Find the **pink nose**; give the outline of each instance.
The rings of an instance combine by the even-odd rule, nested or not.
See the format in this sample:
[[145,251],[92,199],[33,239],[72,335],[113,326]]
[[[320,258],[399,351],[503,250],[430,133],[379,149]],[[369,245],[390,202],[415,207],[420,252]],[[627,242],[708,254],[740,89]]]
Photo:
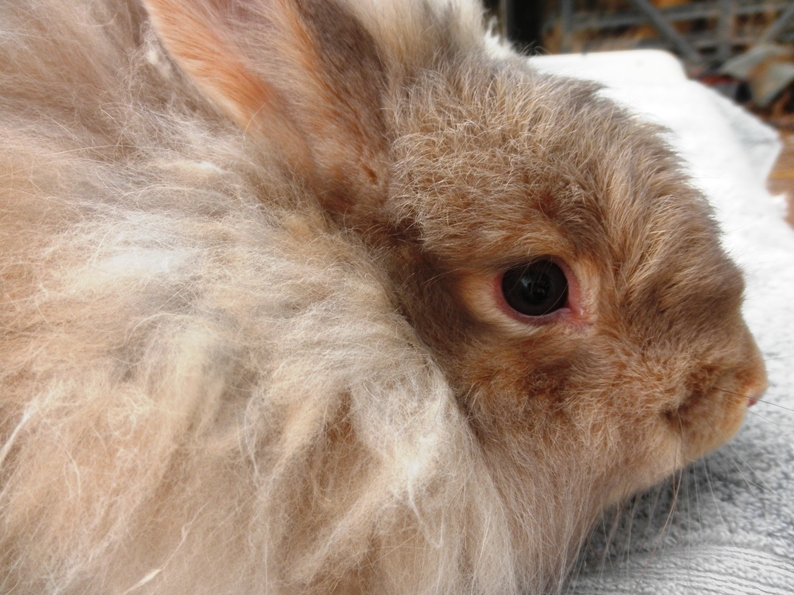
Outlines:
[[767,387],[765,386],[759,389],[755,389],[748,394],[748,408],[756,404],[764,393]]

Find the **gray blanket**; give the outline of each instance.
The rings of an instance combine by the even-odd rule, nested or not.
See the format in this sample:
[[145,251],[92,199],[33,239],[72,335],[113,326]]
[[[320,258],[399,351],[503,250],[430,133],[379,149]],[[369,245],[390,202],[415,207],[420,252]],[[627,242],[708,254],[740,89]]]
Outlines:
[[784,200],[765,191],[764,182],[780,148],[776,133],[747,113],[698,83],[687,80],[674,57],[662,52],[639,51],[616,53],[532,58],[541,70],[601,81],[607,86],[604,92],[643,117],[668,127],[670,141],[686,160],[696,181],[714,205],[725,235],[724,245],[745,270],[748,283],[745,315],[767,360],[770,386],[763,399],[749,411],[743,428],[732,442],[651,492],[628,503],[623,511],[606,516],[581,556],[566,592],[579,595],[614,594],[794,594],[794,231],[784,223]]

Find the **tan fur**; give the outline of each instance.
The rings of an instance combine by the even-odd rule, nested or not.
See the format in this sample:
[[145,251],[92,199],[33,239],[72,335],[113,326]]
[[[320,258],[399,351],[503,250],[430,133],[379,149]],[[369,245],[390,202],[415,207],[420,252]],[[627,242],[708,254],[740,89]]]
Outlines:
[[[708,210],[652,127],[636,121],[585,84],[537,74],[521,58],[489,55],[474,4],[390,0],[164,0],[14,0],[0,4],[0,281],[0,592],[38,593],[537,593],[558,591],[586,532],[604,509],[723,443],[738,429],[748,399],[765,386],[764,364],[740,316],[742,277],[722,251]],[[509,317],[499,305],[493,282],[504,270],[541,256],[554,257],[570,272],[578,309],[540,323]]]

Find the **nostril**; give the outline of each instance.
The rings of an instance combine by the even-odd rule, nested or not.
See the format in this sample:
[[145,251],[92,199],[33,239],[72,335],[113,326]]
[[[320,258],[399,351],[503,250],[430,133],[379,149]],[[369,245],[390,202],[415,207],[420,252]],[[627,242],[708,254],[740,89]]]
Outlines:
[[747,408],[755,405],[760,399],[768,387],[768,380],[762,354],[753,340],[749,338],[749,349],[744,358],[745,364],[738,369],[736,378],[739,384],[744,389],[740,391],[747,399]]

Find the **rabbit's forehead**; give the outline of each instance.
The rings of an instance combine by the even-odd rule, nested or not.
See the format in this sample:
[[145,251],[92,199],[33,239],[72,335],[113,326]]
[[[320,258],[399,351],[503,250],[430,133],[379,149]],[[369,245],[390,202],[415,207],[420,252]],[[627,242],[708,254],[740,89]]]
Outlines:
[[[708,205],[682,173],[677,159],[659,137],[658,129],[638,121],[611,102],[598,96],[593,86],[537,75],[522,66],[496,72],[478,63],[441,76],[437,73],[416,87],[393,112],[395,128],[401,132],[393,141],[392,182],[389,201],[397,218],[406,218],[420,230],[424,246],[449,270],[476,269],[494,273],[537,256],[562,257],[575,272],[598,270],[600,300],[605,315],[634,322],[638,332],[648,332],[649,319],[660,327],[669,327],[671,317],[698,330],[717,325],[727,312],[737,318],[742,291],[741,275],[722,251]],[[649,317],[648,312],[669,312],[669,315]]]
[[489,247],[503,259],[506,248],[521,253],[540,241],[565,254],[588,254],[602,260],[634,260],[633,253],[642,253],[649,247],[680,243],[691,219],[707,220],[709,215],[700,198],[680,174],[676,160],[652,129],[638,123],[611,103],[594,96],[592,88],[567,81],[535,80],[529,75],[518,81],[493,76],[479,82],[472,74],[473,82],[434,78],[427,87],[410,94],[395,123],[400,132],[393,141],[391,203],[395,212],[418,222],[427,238],[441,242],[454,238],[480,242],[483,255],[491,256]]
[[676,160],[656,135],[656,130],[638,123],[612,103],[597,96],[591,85],[537,75],[523,66],[496,72],[476,63],[443,76],[436,75],[423,80],[395,109],[391,200],[419,217],[428,228],[435,222],[454,222],[453,231],[509,236],[527,235],[544,220],[564,233],[569,241],[590,250],[605,248],[624,232],[626,219],[644,225],[664,219],[653,216],[653,211],[663,212],[678,203],[684,206],[693,201],[694,193],[678,173]]

